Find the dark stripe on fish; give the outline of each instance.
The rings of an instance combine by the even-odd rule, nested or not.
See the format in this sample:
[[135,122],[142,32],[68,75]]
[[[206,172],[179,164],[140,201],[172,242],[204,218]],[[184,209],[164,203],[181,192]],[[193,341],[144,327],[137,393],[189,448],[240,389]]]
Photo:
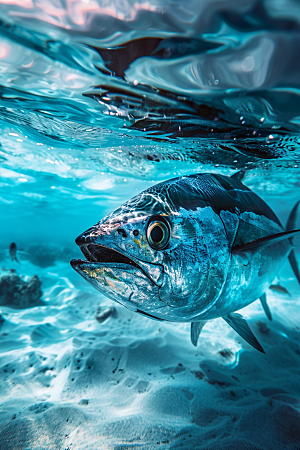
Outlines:
[[[221,211],[242,212],[254,212],[256,215],[263,216],[282,226],[277,216],[263,200],[238,180],[221,175],[205,173],[175,178],[158,184],[143,192],[148,193],[161,198],[163,194],[177,212],[181,208],[188,210],[195,210],[198,208],[209,206],[219,215]],[[161,213],[162,206],[160,202],[153,206],[157,213]]]
[[[192,188],[191,192],[195,200],[194,209],[197,207],[197,197],[201,197],[201,202],[206,201],[214,210],[218,214],[223,210],[235,212],[237,208],[240,212],[246,212],[251,211],[258,215],[264,216],[281,226],[280,222],[276,215],[266,203],[252,191],[245,186],[239,181],[225,176],[214,174],[203,174],[199,175],[193,175],[188,178],[195,179],[196,183],[191,184]],[[181,199],[184,208],[184,203]]]
[[145,312],[138,309],[136,311],[137,313],[149,318],[150,318],[157,321],[164,321],[166,320],[157,317]]

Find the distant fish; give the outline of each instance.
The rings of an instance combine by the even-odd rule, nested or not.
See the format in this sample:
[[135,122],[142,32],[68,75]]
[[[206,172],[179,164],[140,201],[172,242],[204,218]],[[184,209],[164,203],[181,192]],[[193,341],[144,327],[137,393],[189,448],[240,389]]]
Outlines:
[[274,284],[270,285],[269,289],[270,289],[278,293],[287,295],[291,296],[291,295],[287,289],[279,284],[273,285]]
[[227,358],[229,359],[234,358],[234,354],[233,351],[228,348],[225,348],[221,350],[217,353],[220,354],[223,358]]
[[128,201],[75,239],[87,260],[71,260],[72,267],[98,290],[120,304],[137,313],[156,320],[179,322],[191,322],[191,341],[196,346],[202,328],[208,320],[221,317],[242,337],[256,349],[264,351],[244,318],[235,312],[259,299],[268,318],[272,320],[265,293],[266,287],[270,286],[287,256],[300,283],[300,274],[293,247],[292,239],[300,230],[295,230],[298,202],[292,210],[284,228],[276,215],[264,201],[241,182],[245,174],[245,170],[230,177],[217,174],[203,173],[180,177],[165,181],[149,188]]
[[15,261],[19,263],[20,265],[20,262],[17,257],[16,255],[17,253],[17,249],[16,242],[15,244],[14,242],[10,244],[9,249],[9,254],[11,258],[12,261]]

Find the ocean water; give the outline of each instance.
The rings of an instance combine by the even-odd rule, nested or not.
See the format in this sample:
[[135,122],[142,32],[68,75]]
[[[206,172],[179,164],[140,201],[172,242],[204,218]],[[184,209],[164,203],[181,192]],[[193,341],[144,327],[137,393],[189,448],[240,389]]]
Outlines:
[[[241,169],[247,170],[244,183],[266,201],[284,223],[296,201],[300,200],[300,5],[294,1],[209,1],[165,2],[126,0],[0,0],[0,446],[1,450],[64,449],[68,450],[129,449],[278,450],[300,449],[300,288],[287,262],[274,280],[287,290],[266,292],[274,320],[269,323],[258,301],[242,311],[266,352],[264,356],[244,342],[221,318],[209,322],[203,330],[197,348],[190,343],[189,324],[160,323],[139,316],[102,296],[70,267],[70,259],[82,257],[74,241],[77,236],[128,199],[153,184],[178,175],[207,172],[229,175]],[[16,242],[18,262],[10,260],[9,245]],[[96,319],[105,310],[108,316],[103,322]],[[299,245],[295,251],[300,261]]]

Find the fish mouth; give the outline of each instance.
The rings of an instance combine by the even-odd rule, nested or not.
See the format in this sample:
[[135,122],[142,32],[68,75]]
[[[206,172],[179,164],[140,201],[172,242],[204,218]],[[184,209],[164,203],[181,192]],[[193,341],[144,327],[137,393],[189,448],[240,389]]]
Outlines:
[[80,248],[87,260],[77,259],[73,259],[70,263],[73,269],[103,294],[133,311],[153,315],[158,308],[162,308],[166,304],[161,300],[159,291],[163,281],[163,266],[144,262],[123,254],[117,250],[99,244],[89,243],[80,244]]
[[140,265],[131,258],[118,251],[108,247],[97,244],[88,243],[80,245],[80,249],[84,256],[85,256],[86,260],[76,259],[71,260],[70,265],[76,270],[78,266],[87,262],[98,263],[102,265],[106,263],[111,264],[124,264],[135,267],[141,271],[153,284],[157,286],[157,284],[154,280],[141,265]]

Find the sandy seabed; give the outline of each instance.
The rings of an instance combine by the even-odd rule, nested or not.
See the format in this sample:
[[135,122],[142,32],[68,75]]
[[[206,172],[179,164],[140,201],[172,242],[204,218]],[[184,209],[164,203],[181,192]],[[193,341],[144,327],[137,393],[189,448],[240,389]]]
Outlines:
[[[28,262],[18,266],[14,264],[20,274],[32,275],[37,273],[42,281],[44,304],[26,309],[1,308],[3,320],[0,330],[0,450],[47,449],[69,450],[126,449],[189,449],[218,450],[237,449],[266,450],[300,449],[300,335],[299,320],[300,290],[288,265],[282,270],[280,281],[290,292],[292,297],[268,291],[269,303],[274,319],[269,323],[258,301],[242,311],[266,351],[265,355],[251,348],[221,319],[209,322],[204,328],[197,348],[193,347],[189,338],[189,324],[162,323],[143,318],[108,300],[94,290],[64,262],[44,269],[39,269]],[[115,311],[101,323],[94,318],[99,305],[102,312],[108,307],[115,307]],[[6,260],[3,265],[13,265]]]

